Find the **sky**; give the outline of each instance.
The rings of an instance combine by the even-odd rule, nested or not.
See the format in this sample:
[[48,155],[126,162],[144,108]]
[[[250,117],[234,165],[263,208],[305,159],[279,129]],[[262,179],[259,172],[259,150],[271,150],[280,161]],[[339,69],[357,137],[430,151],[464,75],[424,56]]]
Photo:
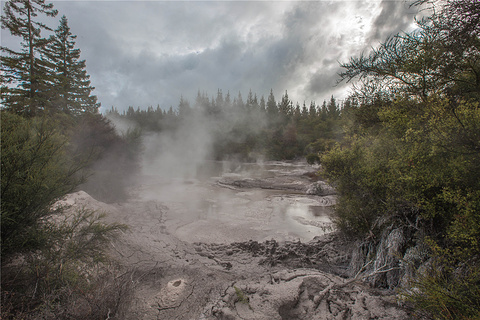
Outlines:
[[[277,102],[286,91],[293,102],[302,104],[314,101],[319,104],[333,96],[341,101],[349,94],[351,85],[344,83],[337,84],[341,70],[340,64],[348,61],[350,57],[367,53],[391,35],[414,29],[414,19],[417,9],[409,7],[409,2],[403,0],[267,1],[65,1],[50,1],[59,12],[57,17],[43,20],[55,30],[62,15],[66,15],[72,33],[77,36],[76,45],[81,51],[81,59],[86,61],[86,69],[103,111],[114,107],[121,111],[131,106],[143,108],[159,106],[164,109],[177,108],[181,95],[193,104],[198,91],[214,97],[219,89],[235,98],[240,92],[245,100],[250,90],[266,99],[272,88]],[[2,46],[13,47],[20,41],[2,29]]]

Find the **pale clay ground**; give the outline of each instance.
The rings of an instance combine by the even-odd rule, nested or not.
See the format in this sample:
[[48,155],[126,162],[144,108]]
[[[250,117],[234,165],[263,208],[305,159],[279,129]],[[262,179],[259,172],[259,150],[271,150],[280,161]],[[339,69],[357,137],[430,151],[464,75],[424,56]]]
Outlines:
[[[330,222],[322,210],[334,203],[334,195],[318,196],[306,195],[299,186],[305,187],[309,182],[303,176],[295,173],[270,177],[266,186],[268,190],[258,188],[259,180],[242,180],[237,176],[203,182],[197,180],[160,182],[153,179],[134,188],[130,201],[120,204],[108,204],[97,201],[83,191],[71,194],[62,202],[76,207],[84,207],[107,213],[106,221],[126,224],[130,229],[111,244],[111,253],[124,269],[131,272],[131,296],[121,307],[116,319],[366,319],[407,319],[408,315],[397,303],[393,293],[374,291],[358,281],[340,277],[338,271],[347,264],[346,247],[342,247],[334,233],[314,239],[309,245],[304,243],[329,230]],[[318,217],[313,217],[306,208],[320,213]]]

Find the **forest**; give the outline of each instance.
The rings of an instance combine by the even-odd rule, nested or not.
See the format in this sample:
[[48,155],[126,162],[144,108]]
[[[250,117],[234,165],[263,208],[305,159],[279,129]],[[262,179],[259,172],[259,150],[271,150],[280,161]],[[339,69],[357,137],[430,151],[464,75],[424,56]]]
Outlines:
[[[118,300],[119,285],[108,271],[113,268],[104,250],[105,244],[126,229],[125,225],[104,223],[101,213],[81,210],[66,218],[61,207],[52,206],[68,193],[81,189],[105,202],[118,202],[127,197],[128,179],[140,169],[141,141],[144,134],[173,132],[189,121],[201,121],[212,138],[210,159],[247,161],[268,160],[304,160],[320,164],[318,176],[333,185],[339,195],[333,219],[339,232],[356,244],[363,255],[365,266],[391,233],[401,234],[398,255],[393,261],[393,269],[406,264],[411,272],[408,283],[393,283],[382,277],[375,286],[397,290],[400,298],[412,304],[419,319],[480,319],[480,2],[476,0],[416,1],[411,5],[427,5],[432,13],[418,21],[416,31],[393,35],[371,51],[352,58],[343,64],[339,80],[354,83],[355,92],[347,99],[338,103],[334,97],[320,104],[291,102],[287,90],[277,102],[272,90],[266,98],[250,91],[244,99],[240,93],[234,97],[220,89],[212,98],[199,89],[196,100],[192,103],[181,97],[177,108],[130,107],[123,113],[113,107],[102,115],[83,60],[64,15],[55,30],[42,22],[44,17],[55,18],[59,12],[43,0],[10,0],[5,3],[1,26],[19,39],[20,49],[1,47],[1,195],[2,319],[69,318],[66,306],[80,295],[91,302],[91,319],[105,319]],[[119,134],[110,119],[121,119],[134,124],[131,129]]]
[[342,127],[347,114],[352,105],[352,101],[348,100],[341,104],[332,96],[328,103],[324,101],[322,105],[318,106],[312,101],[309,105],[296,103],[295,107],[286,92],[277,103],[272,89],[265,102],[264,95],[259,99],[255,93],[249,92],[245,103],[240,92],[233,100],[228,92],[223,98],[222,89],[218,89],[216,97],[209,98],[206,94],[199,91],[194,103],[191,107],[189,101],[181,97],[177,108],[165,110],[159,106],[155,109],[151,106],[145,109],[130,107],[120,114],[113,106],[105,115],[113,119],[118,118],[128,121],[131,125],[145,133],[158,133],[178,130],[179,126],[185,121],[194,121],[203,127],[208,128],[213,144],[209,157],[213,160],[221,160],[234,159],[242,161],[273,160],[295,160],[303,159],[307,156],[311,163],[319,161],[318,155],[330,148],[343,137]]

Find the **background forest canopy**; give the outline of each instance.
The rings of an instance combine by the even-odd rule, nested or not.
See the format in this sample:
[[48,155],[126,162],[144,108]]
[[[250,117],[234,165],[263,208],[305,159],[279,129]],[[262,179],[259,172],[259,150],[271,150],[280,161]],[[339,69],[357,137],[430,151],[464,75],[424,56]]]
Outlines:
[[[193,137],[196,133],[191,131],[196,128],[208,137],[208,141],[198,141],[210,150],[209,159],[223,159],[234,158],[238,160],[251,161],[262,159],[295,159],[302,158],[306,155],[325,151],[342,138],[342,115],[351,105],[350,99],[342,104],[337,103],[334,97],[319,106],[312,101],[309,105],[296,103],[295,106],[286,92],[282,95],[281,100],[277,102],[272,90],[266,99],[258,96],[250,91],[245,101],[240,92],[237,97],[231,98],[229,91],[225,96],[219,88],[215,97],[209,98],[206,94],[199,91],[193,105],[181,96],[178,108],[166,110],[150,107],[143,109],[130,107],[121,114],[113,107],[105,114],[121,127],[135,126],[148,134],[180,130]],[[196,124],[191,126],[183,126],[186,123]]]

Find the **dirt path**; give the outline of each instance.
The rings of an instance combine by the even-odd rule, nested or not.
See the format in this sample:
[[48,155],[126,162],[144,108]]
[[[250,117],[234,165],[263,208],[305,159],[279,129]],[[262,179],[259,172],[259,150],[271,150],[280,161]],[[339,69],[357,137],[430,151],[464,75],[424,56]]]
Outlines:
[[[266,233],[271,232],[267,227],[255,228],[259,220],[242,221],[244,217],[229,225],[223,219],[192,219],[184,215],[188,207],[172,198],[157,199],[139,193],[125,204],[106,204],[97,201],[83,191],[68,196],[67,202],[76,206],[83,206],[107,213],[106,221],[129,224],[129,230],[113,243],[111,249],[112,254],[129,274],[131,294],[120,310],[117,319],[408,319],[408,314],[396,304],[394,295],[390,292],[374,291],[357,281],[345,277],[349,259],[348,244],[334,232],[315,238],[308,243],[285,239],[285,234],[278,235],[278,239],[264,240]],[[209,229],[212,236],[194,237],[194,232],[208,234]]]

